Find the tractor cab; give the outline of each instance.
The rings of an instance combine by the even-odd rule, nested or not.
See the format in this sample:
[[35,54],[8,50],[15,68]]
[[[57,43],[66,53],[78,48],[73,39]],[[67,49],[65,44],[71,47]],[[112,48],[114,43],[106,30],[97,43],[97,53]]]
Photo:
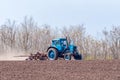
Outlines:
[[66,47],[67,49],[68,42],[66,38],[61,38],[57,39],[54,39],[53,38],[51,47],[55,47],[59,52],[62,52]]

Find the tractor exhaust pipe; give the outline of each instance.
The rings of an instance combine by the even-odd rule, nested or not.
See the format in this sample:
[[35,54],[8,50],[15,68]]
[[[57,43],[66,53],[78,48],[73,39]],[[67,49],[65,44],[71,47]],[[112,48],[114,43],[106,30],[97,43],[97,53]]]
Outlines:
[[70,37],[67,37],[66,35],[67,45],[67,49],[70,43]]

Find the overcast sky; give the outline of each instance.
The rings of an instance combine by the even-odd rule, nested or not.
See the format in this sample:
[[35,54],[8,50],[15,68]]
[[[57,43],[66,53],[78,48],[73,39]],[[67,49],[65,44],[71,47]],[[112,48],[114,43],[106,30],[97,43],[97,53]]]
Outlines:
[[8,19],[13,20],[17,20],[15,21],[20,22],[22,21],[24,16],[32,16],[36,22],[40,25],[44,24],[48,24],[52,26],[57,26],[57,27],[73,25],[84,24],[84,27],[86,27],[87,32],[93,35],[93,36],[97,36],[97,32],[101,32],[104,28],[105,27],[109,30],[113,25],[117,26],[120,25],[120,0],[0,0],[0,25],[4,23]]

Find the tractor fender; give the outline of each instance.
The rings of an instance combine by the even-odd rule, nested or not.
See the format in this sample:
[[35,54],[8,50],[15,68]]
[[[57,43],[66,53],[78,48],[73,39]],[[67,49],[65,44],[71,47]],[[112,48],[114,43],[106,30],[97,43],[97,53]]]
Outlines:
[[56,49],[58,52],[58,49],[54,47],[50,47],[52,46],[48,47],[47,51],[47,53],[49,49],[52,48]]

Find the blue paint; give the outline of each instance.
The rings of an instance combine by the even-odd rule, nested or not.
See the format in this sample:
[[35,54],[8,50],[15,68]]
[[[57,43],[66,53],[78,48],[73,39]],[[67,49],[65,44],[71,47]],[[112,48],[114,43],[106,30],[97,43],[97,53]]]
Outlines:
[[[78,54],[77,47],[72,43],[74,42],[70,42],[70,44],[66,38],[60,38],[56,39],[53,39],[52,42],[51,46],[49,46],[56,49],[58,53],[58,57],[60,57],[67,53],[68,53],[75,56],[77,59],[79,56],[79,52]],[[49,51],[49,56],[47,57],[51,57],[49,58],[54,59],[55,55],[54,56],[55,53],[51,51]],[[69,56],[65,56],[65,59],[69,59],[71,57]]]

